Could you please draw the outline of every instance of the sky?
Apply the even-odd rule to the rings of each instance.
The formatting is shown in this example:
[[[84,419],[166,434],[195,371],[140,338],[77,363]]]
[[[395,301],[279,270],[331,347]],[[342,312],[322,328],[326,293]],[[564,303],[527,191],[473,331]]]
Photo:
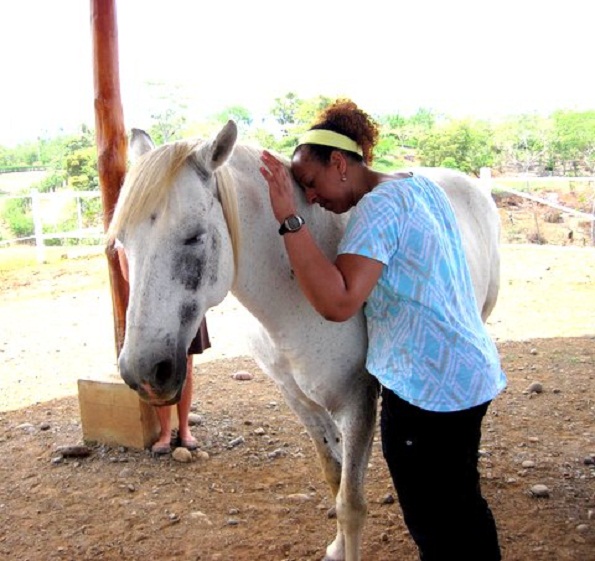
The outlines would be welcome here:
[[[592,28],[595,4],[582,0],[540,2],[535,0],[414,0],[407,3],[393,0],[305,0],[284,2],[269,0],[117,0],[117,12],[121,91],[126,128],[148,128],[150,124],[152,82],[162,82],[183,94],[190,119],[199,119],[236,104],[246,107],[257,117],[268,112],[277,98],[292,92],[303,98],[316,96],[349,97],[370,114],[400,113],[408,116],[421,107],[455,117],[496,118],[506,115],[533,112],[548,114],[555,109],[595,110],[595,45]],[[83,122],[94,127],[92,46],[89,0],[1,0],[0,5],[0,146],[74,130]]]

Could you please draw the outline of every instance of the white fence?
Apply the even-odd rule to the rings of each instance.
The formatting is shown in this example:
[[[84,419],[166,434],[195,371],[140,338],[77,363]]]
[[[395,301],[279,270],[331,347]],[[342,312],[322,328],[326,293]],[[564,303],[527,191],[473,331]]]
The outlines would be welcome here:
[[[0,196],[0,201],[13,198],[31,198],[34,229],[34,235],[31,236],[0,241],[0,248],[19,242],[35,240],[38,260],[43,263],[45,242],[49,239],[62,239],[95,240],[97,244],[103,243],[104,237],[102,222],[96,226],[83,228],[83,215],[81,207],[81,200],[101,197],[100,192],[61,191],[54,193],[40,193],[36,190],[32,190],[30,195],[8,196]],[[593,213],[590,214],[566,207],[556,202],[538,197],[530,193],[511,188],[492,178],[490,168],[481,168],[480,181],[488,190],[498,192],[507,192],[518,196],[553,208],[591,222],[591,242],[595,246],[595,177],[505,177],[506,181],[524,184],[529,192],[531,183],[566,182],[584,182],[593,184]],[[65,232],[44,232],[44,224],[52,224],[51,207],[59,207],[66,200],[75,198],[78,228]],[[58,204],[52,205],[52,200]]]
[[[55,239],[64,239],[93,240],[98,244],[103,243],[104,233],[101,218],[99,216],[100,225],[83,228],[83,212],[81,203],[83,199],[95,199],[100,197],[101,193],[97,191],[63,191],[52,193],[39,193],[36,189],[32,189],[29,195],[0,196],[0,204],[3,200],[30,198],[34,230],[34,235],[0,241],[0,248],[21,242],[25,242],[34,240],[37,252],[37,258],[40,263],[45,261],[44,249],[46,240]],[[74,199],[76,207],[77,228],[68,231],[56,232],[44,232],[44,224],[56,224],[56,214],[60,212],[66,203]]]
[[[481,168],[480,173],[480,181],[483,186],[491,192],[502,192],[509,193],[534,202],[554,208],[560,211],[574,216],[583,220],[591,222],[591,244],[595,246],[595,177],[539,177],[531,176],[509,177],[504,178],[506,181],[524,184],[529,192],[531,183],[539,182],[541,184],[566,182],[585,183],[593,186],[591,198],[592,209],[592,213],[587,213],[564,206],[554,201],[538,197],[530,193],[511,188],[492,178],[490,168]]]

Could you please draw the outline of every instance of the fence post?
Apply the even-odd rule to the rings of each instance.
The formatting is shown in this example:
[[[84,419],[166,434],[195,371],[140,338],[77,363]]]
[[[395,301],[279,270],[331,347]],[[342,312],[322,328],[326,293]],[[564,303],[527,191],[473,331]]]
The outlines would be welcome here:
[[[76,196],[77,212],[77,226],[80,233],[83,229],[82,218],[81,201],[81,197],[78,195]],[[79,236],[79,244],[81,239]]]
[[[39,193],[37,189],[32,189],[31,192],[33,221],[37,257],[38,263],[45,263],[43,229],[41,213],[39,201]]]

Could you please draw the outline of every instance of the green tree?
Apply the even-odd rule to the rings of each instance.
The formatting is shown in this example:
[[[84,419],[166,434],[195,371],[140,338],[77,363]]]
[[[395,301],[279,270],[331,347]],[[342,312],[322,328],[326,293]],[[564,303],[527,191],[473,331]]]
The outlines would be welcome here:
[[[561,166],[564,173],[570,172],[575,175],[581,174],[585,169],[589,174],[593,172],[595,148],[595,111],[578,112],[572,111],[555,111],[552,116],[552,141]]]
[[[154,142],[159,145],[175,140],[180,139],[187,120],[186,117],[187,106],[184,93],[181,86],[171,86],[161,82],[148,82],[147,85],[152,99],[151,104],[152,108],[150,114],[152,122],[149,132]]]
[[[13,235],[17,238],[27,237],[32,235],[34,231],[34,227],[31,206],[31,199],[28,197],[16,198],[8,199],[5,204],[2,213],[2,219],[6,224]]]
[[[95,147],[88,147],[75,150],[67,155],[65,160],[65,164],[68,181],[68,185],[75,190],[82,191],[97,190],[99,185],[98,181],[97,164],[97,151]]]
[[[289,92],[283,97],[275,98],[274,104],[270,111],[271,114],[280,125],[285,128],[289,125],[294,125],[296,118],[296,114],[301,101],[295,92]]]
[[[32,188],[36,189],[41,193],[55,192],[58,189],[63,186],[66,180],[66,172],[59,170],[54,170],[42,180],[32,185]]]
[[[493,160],[491,127],[482,121],[460,120],[453,120],[436,127],[419,141],[418,155],[422,165],[430,166],[455,168],[466,173],[478,175],[481,167],[492,165]]]
[[[516,172],[525,172],[534,171],[538,173],[553,170],[553,163],[550,138],[551,136],[549,120],[534,114],[524,114],[513,118],[509,118],[494,127],[494,164],[502,171],[510,170]]]

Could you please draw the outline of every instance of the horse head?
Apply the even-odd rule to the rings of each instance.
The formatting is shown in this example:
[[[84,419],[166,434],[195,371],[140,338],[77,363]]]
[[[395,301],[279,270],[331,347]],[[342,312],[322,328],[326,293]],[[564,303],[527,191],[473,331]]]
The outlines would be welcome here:
[[[123,244],[129,264],[130,293],[126,317],[126,330],[124,344],[118,360],[120,373],[125,382],[145,400],[154,405],[166,405],[178,402],[185,380],[187,350],[207,309],[221,302],[232,286],[235,272],[232,238],[225,214],[227,209],[216,178],[234,148],[237,136],[237,126],[231,121],[210,141],[180,141],[156,148],[148,134],[139,130],[133,130],[130,146],[132,164],[121,192],[108,233],[108,240],[119,239]]]

